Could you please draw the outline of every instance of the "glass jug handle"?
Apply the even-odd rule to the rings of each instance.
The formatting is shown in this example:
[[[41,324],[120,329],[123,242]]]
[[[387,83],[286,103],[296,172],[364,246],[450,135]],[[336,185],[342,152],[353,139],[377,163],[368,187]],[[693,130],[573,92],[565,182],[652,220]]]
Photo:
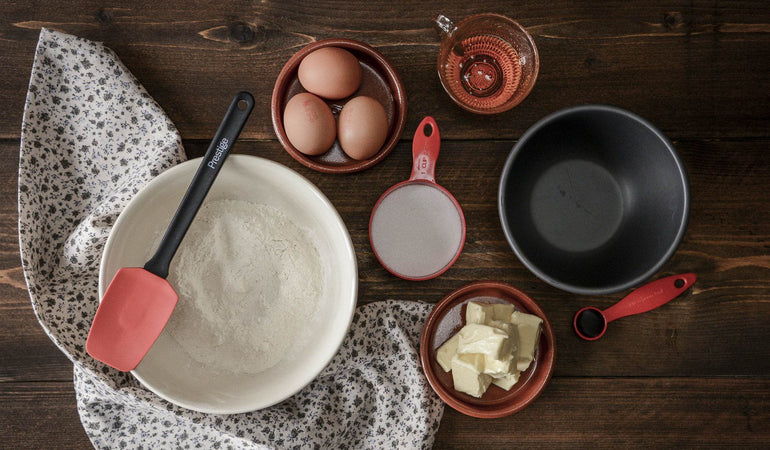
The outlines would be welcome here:
[[[441,14],[439,14],[433,19],[437,27],[442,33],[444,35],[452,34],[456,29],[456,27],[452,21],[447,17]]]

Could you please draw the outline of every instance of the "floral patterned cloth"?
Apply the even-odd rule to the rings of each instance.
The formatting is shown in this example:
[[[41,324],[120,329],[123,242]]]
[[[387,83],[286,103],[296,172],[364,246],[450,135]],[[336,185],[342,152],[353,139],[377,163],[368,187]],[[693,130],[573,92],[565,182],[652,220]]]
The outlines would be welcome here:
[[[318,377],[302,391],[278,405],[252,413],[228,415],[212,415],[190,411],[161,399],[141,386],[130,374],[120,373],[90,358],[85,351],[86,336],[98,305],[98,267],[103,247],[115,219],[134,195],[157,174],[186,159],[179,134],[160,107],[111,51],[98,43],[43,28],[38,42],[23,119],[19,176],[19,233],[22,263],[34,311],[47,334],[74,364],[74,381],[79,411],[86,433],[98,448],[430,448],[444,408],[427,384],[420,370],[418,345],[421,329],[431,304],[387,300],[358,307],[349,333],[337,355]]]

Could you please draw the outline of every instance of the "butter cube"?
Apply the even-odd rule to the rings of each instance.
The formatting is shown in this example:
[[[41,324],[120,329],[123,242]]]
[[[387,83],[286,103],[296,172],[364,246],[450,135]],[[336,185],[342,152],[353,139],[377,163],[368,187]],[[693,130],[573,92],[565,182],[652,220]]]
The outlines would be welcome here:
[[[466,306],[466,323],[489,324],[492,320],[503,321],[509,321],[511,315],[515,310],[514,306],[510,304],[496,303],[493,304],[480,302],[468,302]]]
[[[455,334],[448,340],[438,349],[436,357],[437,361],[444,371],[447,372],[451,370],[451,361],[455,354],[456,354],[459,341],[459,334]]]
[[[511,354],[512,343],[507,332],[491,326],[471,323],[464,326],[459,332],[459,341],[457,350],[458,354],[473,353],[478,353],[483,355],[487,355],[495,359],[504,359]]]
[[[519,339],[517,326],[509,322],[496,320],[491,320],[487,325],[502,331],[506,333],[508,337],[511,342],[512,351],[518,347],[516,344]]]
[[[522,371],[526,370],[534,359],[534,355],[541,331],[542,319],[534,315],[524,313],[516,311],[511,314],[510,322],[517,326],[519,337],[519,345],[517,363],[517,370]]]
[[[484,355],[480,354],[457,354],[451,361],[451,368],[454,385],[454,389],[475,397],[480,398],[487,389],[492,381],[492,377],[483,373],[484,367]]]
[[[502,389],[509,390],[513,385],[517,383],[520,373],[519,371],[514,371],[513,373],[509,373],[503,376],[492,380],[492,384],[502,388]]]
[[[510,322],[494,320],[489,322],[489,326],[499,329],[507,333],[510,345],[510,353],[514,360],[514,361],[518,359],[519,347],[519,334],[518,327]]]
[[[509,349],[510,351],[498,359],[489,355],[485,355],[485,366],[484,373],[488,374],[494,378],[504,376],[516,370],[518,353],[518,328],[511,323],[497,320],[490,320],[487,325],[503,331],[508,335]],[[506,318],[510,318],[510,313]]]
[[[510,355],[502,359],[497,359],[493,358],[488,355],[485,355],[483,373],[491,376],[494,378],[502,377],[510,373],[511,371],[516,369],[517,360]]]
[[[466,305],[466,324],[476,323],[477,324],[486,324],[488,320],[493,320],[494,308],[489,304],[484,303],[468,302]]]
[[[492,316],[493,320],[506,322],[510,320],[511,315],[515,309],[513,305],[508,303],[496,303],[491,305],[493,309],[493,313]]]

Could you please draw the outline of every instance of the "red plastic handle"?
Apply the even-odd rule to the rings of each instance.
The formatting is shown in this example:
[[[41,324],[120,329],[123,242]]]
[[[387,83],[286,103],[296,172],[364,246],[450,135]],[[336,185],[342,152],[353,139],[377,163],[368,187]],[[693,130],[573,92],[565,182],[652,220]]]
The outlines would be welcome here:
[[[654,281],[637,289],[614,305],[602,312],[607,323],[626,316],[638,314],[650,311],[667,303],[677,297],[693,285],[696,280],[696,275],[692,273],[671,276]]]
[[[435,167],[440,148],[440,135],[438,127],[435,120],[429,116],[424,118],[418,127],[415,133],[412,146],[413,154],[413,165],[410,180],[421,180],[435,183]]]

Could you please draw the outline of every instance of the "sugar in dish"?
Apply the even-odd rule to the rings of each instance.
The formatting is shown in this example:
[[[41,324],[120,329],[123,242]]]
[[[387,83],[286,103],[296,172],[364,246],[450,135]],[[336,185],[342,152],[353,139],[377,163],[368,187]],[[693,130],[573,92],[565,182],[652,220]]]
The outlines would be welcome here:
[[[440,147],[440,133],[436,121],[431,117],[426,117],[419,124],[412,143],[413,165],[409,180],[394,185],[383,194],[373,208],[369,228],[370,242],[375,255],[384,268],[399,277],[414,281],[426,280],[439,276],[451,267],[461,254],[465,239],[465,218],[459,203],[449,192],[435,182],[435,167]]]
[[[371,217],[370,230],[371,243],[379,259],[391,271],[403,277],[419,279],[432,276],[451,264],[453,260],[462,248],[464,237],[463,217],[453,201],[441,190],[432,185],[417,182],[404,185],[383,196]]]

